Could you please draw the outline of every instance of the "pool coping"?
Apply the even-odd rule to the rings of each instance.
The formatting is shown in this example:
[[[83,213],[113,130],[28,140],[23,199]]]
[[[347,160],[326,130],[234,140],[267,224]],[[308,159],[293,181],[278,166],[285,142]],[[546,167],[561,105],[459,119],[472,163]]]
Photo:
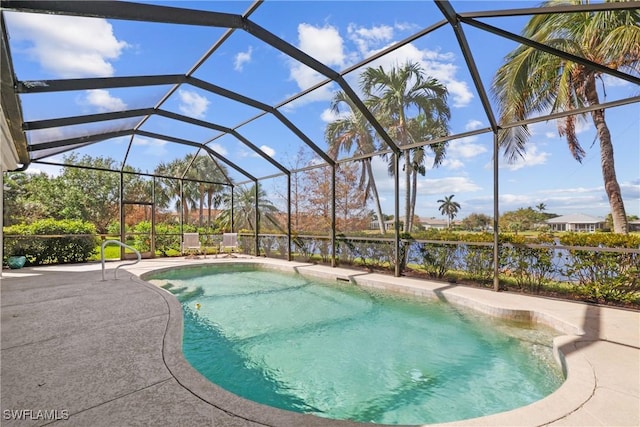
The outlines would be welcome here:
[[[554,355],[567,378],[559,389],[545,398],[526,406],[509,411],[482,417],[432,425],[454,426],[519,425],[575,425],[572,420],[582,420],[579,425],[618,425],[604,416],[584,409],[598,393],[598,376],[601,369],[589,356],[590,343],[597,341],[612,342],[605,337],[594,336],[593,332],[580,318],[590,305],[528,296],[493,292],[432,281],[401,277],[395,277],[346,269],[261,258],[237,258],[233,259],[193,260],[186,264],[157,265],[150,269],[126,268],[139,277],[141,283],[152,287],[163,296],[169,307],[169,316],[163,350],[166,366],[179,383],[203,401],[236,417],[264,425],[290,426],[361,426],[367,423],[329,419],[277,409],[241,398],[213,384],[196,371],[186,360],[182,352],[182,308],[176,297],[169,292],[144,280],[147,275],[168,269],[192,267],[213,263],[234,263],[251,264],[325,279],[347,281],[358,285],[429,298],[435,298],[477,310],[490,315],[516,320],[525,320],[546,325],[564,333],[554,339]],[[636,409],[636,419],[632,419],[635,408],[617,408],[632,415],[624,415],[632,425],[637,425],[640,417]],[[618,392],[629,393],[632,399],[638,397],[638,384],[629,390],[614,390]],[[637,348],[638,344],[637,334],[632,333],[629,342],[620,344]],[[628,312],[628,318],[640,318],[638,312]],[[598,311],[615,309],[598,307]],[[608,411],[616,409],[607,404]],[[638,366],[630,366],[637,372]]]

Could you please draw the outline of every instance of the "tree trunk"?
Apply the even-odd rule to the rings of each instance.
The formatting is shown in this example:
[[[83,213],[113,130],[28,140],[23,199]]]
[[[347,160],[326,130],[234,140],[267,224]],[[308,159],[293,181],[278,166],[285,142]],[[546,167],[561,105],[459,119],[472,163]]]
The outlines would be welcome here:
[[[213,197],[214,195],[212,191],[207,191],[207,209],[208,207],[207,214],[207,227],[211,228],[211,221],[212,209]]]
[[[370,185],[376,208],[376,214],[378,218],[379,230],[381,234],[385,234],[385,229],[384,218],[382,212],[380,201],[371,164],[371,160],[372,159],[368,158],[364,160],[367,173],[369,177],[368,181]]]
[[[605,190],[609,201],[613,221],[614,233],[628,234],[628,223],[620,188],[616,175],[614,161],[614,152],[610,133],[604,117],[604,110],[599,109],[591,113],[600,144],[601,164]],[[594,78],[590,78],[586,84],[586,96],[590,105],[597,105],[599,101]]]
[[[199,212],[199,227],[203,227],[204,217],[204,206],[205,192],[201,185],[199,192],[200,191]]]
[[[412,187],[411,206],[411,210],[410,214],[412,226],[413,226],[413,221],[415,217],[415,207],[417,196],[417,181],[418,171],[416,170],[412,170]]]
[[[185,200],[182,201],[183,207],[183,223],[189,224],[189,211],[188,202]]]

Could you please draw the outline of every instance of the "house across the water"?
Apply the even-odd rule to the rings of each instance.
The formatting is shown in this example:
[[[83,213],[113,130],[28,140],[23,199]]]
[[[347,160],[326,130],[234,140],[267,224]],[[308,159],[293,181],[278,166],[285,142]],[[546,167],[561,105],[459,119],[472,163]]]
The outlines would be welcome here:
[[[585,232],[593,232],[604,228],[605,224],[605,219],[584,214],[573,214],[556,217],[546,220],[545,223],[549,225],[552,231],[562,231]]]

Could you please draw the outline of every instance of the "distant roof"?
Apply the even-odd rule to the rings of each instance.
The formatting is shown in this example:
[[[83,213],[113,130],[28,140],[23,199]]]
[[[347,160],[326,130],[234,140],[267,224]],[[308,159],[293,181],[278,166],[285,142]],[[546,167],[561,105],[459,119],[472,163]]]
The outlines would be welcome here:
[[[445,219],[431,218],[420,218],[420,222],[421,224],[440,225],[447,225],[447,221]]]
[[[589,215],[577,213],[578,214],[573,214],[561,216],[549,219],[544,222],[554,224],[563,223],[571,223],[575,224],[584,223],[598,223],[605,222],[604,218],[591,216]]]

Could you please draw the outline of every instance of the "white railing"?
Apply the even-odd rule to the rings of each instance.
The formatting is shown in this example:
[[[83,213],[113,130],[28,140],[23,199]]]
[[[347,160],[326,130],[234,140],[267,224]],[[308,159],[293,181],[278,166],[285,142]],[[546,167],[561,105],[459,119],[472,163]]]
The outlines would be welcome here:
[[[114,271],[114,279],[117,280],[117,272],[120,267],[134,265],[141,261],[141,255],[139,251],[132,247],[121,242],[117,240],[107,240],[102,243],[101,248],[102,275],[102,281],[105,281],[105,260],[104,251],[105,247],[109,244],[116,244],[120,246],[131,250],[135,252],[137,256],[137,260],[131,262],[120,264]]]

